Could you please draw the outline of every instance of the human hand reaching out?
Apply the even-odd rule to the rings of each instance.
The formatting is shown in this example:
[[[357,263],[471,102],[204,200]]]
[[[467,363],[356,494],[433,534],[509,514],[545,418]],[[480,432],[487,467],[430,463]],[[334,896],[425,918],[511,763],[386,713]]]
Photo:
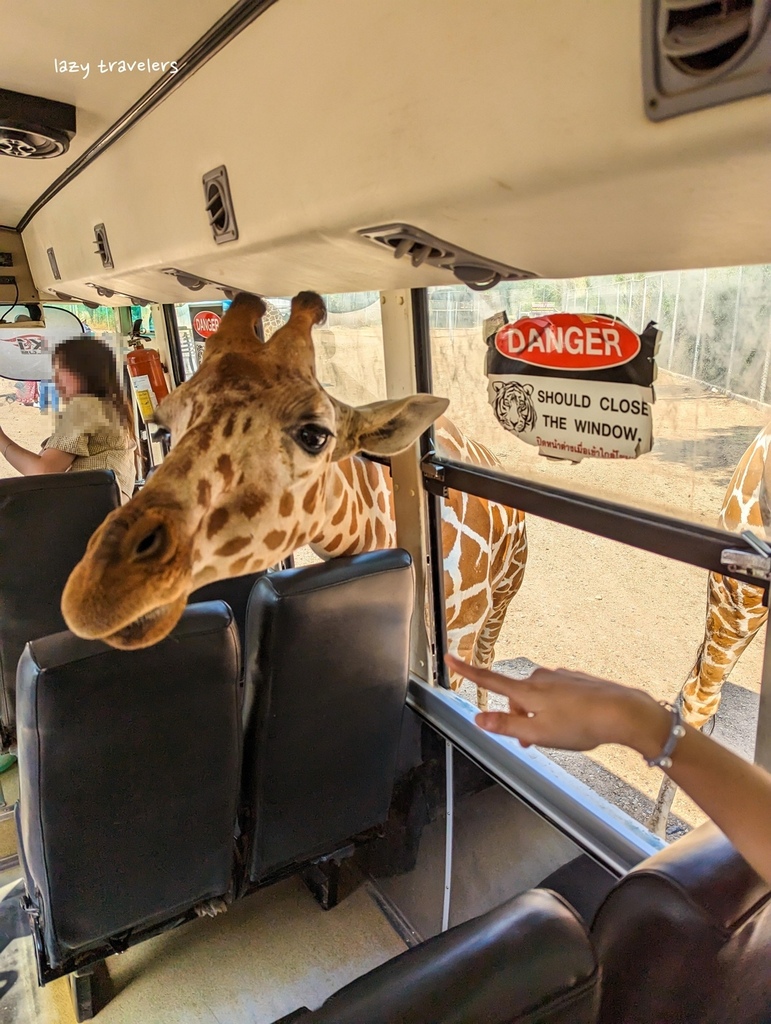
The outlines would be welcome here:
[[[648,758],[656,756],[666,739],[671,722],[671,714],[644,692],[593,676],[561,669],[555,671],[539,668],[527,679],[514,679],[500,673],[472,666],[451,655],[447,655],[446,662],[449,668],[480,686],[508,697],[510,712],[488,712],[477,715],[476,724],[487,731],[516,738],[524,746],[537,745],[577,751],[589,750],[603,743],[620,743],[635,749]]]

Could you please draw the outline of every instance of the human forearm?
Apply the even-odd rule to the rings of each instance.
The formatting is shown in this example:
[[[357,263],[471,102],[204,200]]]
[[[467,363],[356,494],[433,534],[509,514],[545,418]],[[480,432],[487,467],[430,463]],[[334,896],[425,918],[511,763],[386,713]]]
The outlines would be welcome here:
[[[536,669],[529,678],[516,679],[466,663],[448,655],[447,666],[475,683],[509,698],[510,712],[490,712],[477,715],[476,722],[481,727],[498,734],[516,738],[523,746],[535,745],[572,750],[590,750],[603,743],[619,743],[638,751],[648,762],[661,755],[673,723],[672,713],[643,691],[581,673],[564,670]],[[687,725],[674,749],[668,774],[713,820],[746,859],[771,885],[771,776]]]
[[[2,444],[0,451],[11,466],[23,475],[34,475],[46,472],[41,456],[26,449],[7,438]]]
[[[771,775],[686,724],[685,734],[677,743],[667,775],[690,796],[727,836],[746,860],[771,884]],[[671,714],[641,691],[630,691],[628,718],[629,740],[623,740],[649,760],[661,751],[662,713],[671,725]]]
[[[9,438],[4,431],[0,430],[0,453],[10,465],[20,473],[26,476],[65,472],[71,465],[74,459],[72,454],[55,449],[47,449],[40,454],[30,451]]]

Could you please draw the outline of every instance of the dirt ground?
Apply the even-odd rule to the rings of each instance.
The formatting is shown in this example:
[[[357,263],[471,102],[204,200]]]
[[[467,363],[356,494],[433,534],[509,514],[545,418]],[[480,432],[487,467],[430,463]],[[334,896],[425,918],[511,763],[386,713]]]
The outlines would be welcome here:
[[[42,442],[53,433],[54,425],[53,414],[49,411],[42,414],[38,407],[23,406],[17,401],[10,403],[0,399],[0,425],[12,440],[32,451],[39,452]],[[19,476],[18,472],[4,460],[0,460],[0,476]]]

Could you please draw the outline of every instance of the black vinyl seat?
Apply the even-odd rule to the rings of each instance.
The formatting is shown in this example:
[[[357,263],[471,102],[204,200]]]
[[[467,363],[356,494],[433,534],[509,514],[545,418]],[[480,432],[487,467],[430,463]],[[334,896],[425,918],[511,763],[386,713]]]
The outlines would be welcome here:
[[[714,825],[707,823],[640,864],[620,880],[599,908],[592,927],[592,938],[604,972],[600,1024],[648,1024],[663,1021],[675,1024],[767,1024],[771,1019],[771,888],[755,873]]]
[[[411,558],[406,551],[393,548],[265,575],[253,587],[248,610],[245,667],[243,808],[248,883],[257,883],[282,868],[334,850],[335,846],[386,821],[391,798],[408,679],[409,643],[414,588]]]
[[[246,647],[246,622],[249,599],[252,590],[257,580],[264,576],[266,572],[259,572],[217,581],[206,585],[192,592],[188,599],[188,604],[212,601],[224,601],[232,609],[242,652]]]
[[[452,928],[403,953],[336,992],[317,1011],[297,1011],[283,1021],[301,1024],[509,1024],[591,1024],[595,1021],[599,999],[599,969],[584,925],[573,909],[558,895],[536,888],[476,918]]]
[[[84,553],[90,537],[109,512],[120,505],[120,492],[113,471],[93,471],[0,479],[0,725],[4,746],[8,746],[14,739],[16,674],[19,659],[27,641],[66,629],[60,610],[61,593],[69,575]]]
[[[589,937],[579,915],[564,898],[542,889],[532,890],[489,912],[436,936],[361,977],[331,996],[316,1012],[301,1008],[274,1024],[502,1024],[590,1024],[768,1024],[771,1020],[771,888],[754,872],[715,826],[709,822],[641,863],[615,884],[596,913]]]
[[[170,637],[150,648],[126,652],[64,632],[31,642],[20,659],[18,679],[18,735],[20,798],[17,821],[29,908],[36,935],[41,976],[45,981],[82,965],[84,951],[104,955],[133,943],[161,923],[180,915],[194,916],[196,905],[230,894],[241,753],[239,642],[230,608],[219,602],[188,607]]]

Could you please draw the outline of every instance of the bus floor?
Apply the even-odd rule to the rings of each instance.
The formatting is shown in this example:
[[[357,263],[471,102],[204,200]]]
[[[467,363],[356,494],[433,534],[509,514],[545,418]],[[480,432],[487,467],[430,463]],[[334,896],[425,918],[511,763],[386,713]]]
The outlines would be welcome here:
[[[289,878],[233,904],[227,912],[212,919],[197,920],[142,943],[107,960],[107,976],[100,979],[107,1001],[95,1016],[96,1024],[268,1024],[301,1006],[318,1007],[331,993],[407,948],[362,886],[330,911],[323,911],[299,879]],[[66,977],[38,988],[32,941],[19,902],[21,880],[0,889],[0,1024],[73,1024],[75,1018]]]

